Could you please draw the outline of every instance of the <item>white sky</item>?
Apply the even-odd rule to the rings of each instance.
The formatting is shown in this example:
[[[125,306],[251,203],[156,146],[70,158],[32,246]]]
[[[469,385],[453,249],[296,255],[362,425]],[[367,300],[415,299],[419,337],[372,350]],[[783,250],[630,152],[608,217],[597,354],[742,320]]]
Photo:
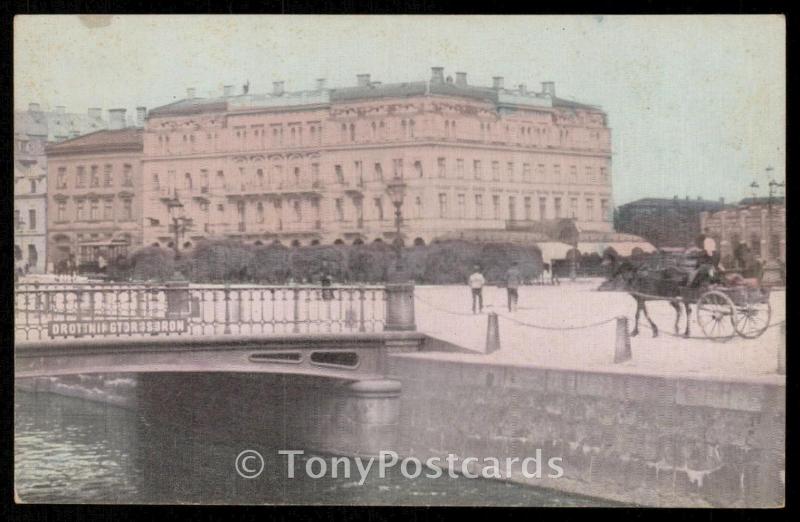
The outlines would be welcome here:
[[[470,84],[491,85],[491,76],[504,76],[506,88],[522,83],[539,91],[541,81],[554,80],[558,96],[603,106],[612,128],[614,193],[617,205],[644,196],[725,198],[729,201],[750,195],[749,185],[755,178],[765,190],[768,179],[764,169],[771,165],[778,180],[785,178],[785,20],[778,16],[308,16],[191,16],[19,16],[15,18],[14,52],[15,108],[24,110],[31,101],[49,108],[64,104],[69,112],[85,112],[88,107],[128,107],[129,115],[138,104],[152,108],[184,97],[187,87],[195,87],[199,96],[219,94],[226,83],[240,88],[249,79],[252,92],[269,92],[273,80],[285,80],[287,90],[311,89],[316,78],[327,78],[329,87],[354,85],[356,73],[372,73],[372,79],[387,82],[427,80],[431,66],[445,66],[445,76],[466,70]]]

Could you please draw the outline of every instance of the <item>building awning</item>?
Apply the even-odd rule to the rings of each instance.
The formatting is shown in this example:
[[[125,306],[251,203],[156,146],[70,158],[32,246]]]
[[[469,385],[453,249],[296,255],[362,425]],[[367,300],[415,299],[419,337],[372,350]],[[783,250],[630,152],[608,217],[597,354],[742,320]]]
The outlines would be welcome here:
[[[657,250],[652,244],[646,241],[629,241],[607,242],[599,241],[597,242],[579,242],[577,246],[578,250],[583,254],[589,254],[596,253],[601,256],[606,249],[610,247],[614,249],[618,255],[626,257],[631,255],[632,252],[636,247],[647,253],[653,252]]]

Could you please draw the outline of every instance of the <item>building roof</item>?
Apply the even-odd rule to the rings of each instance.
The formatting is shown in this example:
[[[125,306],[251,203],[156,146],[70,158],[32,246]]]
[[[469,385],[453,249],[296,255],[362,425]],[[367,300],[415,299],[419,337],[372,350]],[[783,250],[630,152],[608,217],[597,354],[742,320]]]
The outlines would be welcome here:
[[[341,87],[308,91],[284,92],[280,95],[270,94],[242,94],[231,96],[204,98],[188,98],[149,110],[149,116],[193,114],[207,112],[224,111],[230,108],[265,107],[283,107],[358,101],[380,98],[398,98],[428,95],[436,95],[462,97],[502,105],[506,104],[539,107],[557,107],[598,111],[599,107],[537,93],[446,82],[417,81],[387,84],[372,82],[366,85]]]
[[[739,203],[740,206],[762,206],[767,205],[771,202],[769,197],[748,197],[742,199]],[[772,204],[777,205],[781,205],[785,204],[785,198],[776,196],[772,198]]]
[[[39,138],[52,142],[66,139],[72,136],[88,133],[107,128],[107,122],[101,118],[94,118],[88,114],[70,113],[59,111],[27,110],[27,111],[14,111],[14,129],[15,137],[19,139],[30,138]]]
[[[143,128],[137,128],[129,127],[116,130],[102,130],[57,143],[51,144],[46,147],[46,152],[48,156],[96,151],[104,151],[111,152],[123,150],[143,151]]]
[[[673,208],[678,207],[683,209],[700,211],[707,210],[711,211],[721,209],[725,206],[725,202],[699,199],[683,199],[675,197],[673,198],[644,198],[627,203],[619,206],[620,209],[633,208]]]

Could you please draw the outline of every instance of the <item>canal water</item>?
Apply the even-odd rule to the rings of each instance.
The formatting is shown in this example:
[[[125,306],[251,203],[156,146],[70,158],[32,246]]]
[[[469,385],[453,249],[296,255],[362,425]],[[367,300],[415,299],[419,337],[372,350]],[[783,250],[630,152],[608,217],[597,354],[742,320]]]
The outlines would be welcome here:
[[[603,501],[491,480],[449,477],[406,479],[397,466],[390,468],[384,478],[371,472],[364,484],[359,486],[357,470],[348,478],[327,476],[317,479],[308,478],[304,471],[306,454],[295,462],[295,479],[287,478],[287,458],[277,454],[277,448],[260,447],[199,432],[190,425],[153,425],[134,411],[102,403],[50,394],[17,391],[15,395],[15,485],[18,497],[25,503],[145,503],[401,505],[576,506],[596,506],[613,505]],[[255,479],[244,479],[235,472],[235,457],[244,449],[256,449],[265,459],[264,472]]]

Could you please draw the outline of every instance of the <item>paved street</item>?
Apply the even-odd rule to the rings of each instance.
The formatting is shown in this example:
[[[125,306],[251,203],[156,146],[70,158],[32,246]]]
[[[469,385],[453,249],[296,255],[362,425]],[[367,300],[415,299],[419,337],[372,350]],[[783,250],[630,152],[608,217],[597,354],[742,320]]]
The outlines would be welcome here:
[[[558,368],[578,368],[612,372],[692,375],[714,378],[776,379],[777,348],[782,344],[779,327],[769,328],[760,338],[751,340],[736,337],[726,342],[716,342],[703,338],[693,308],[692,338],[673,337],[674,311],[667,302],[648,302],[650,315],[661,331],[659,338],[653,338],[644,318],[640,320],[640,335],[631,339],[633,360],[619,364],[612,364],[616,329],[615,322],[585,329],[567,330],[542,330],[517,324],[507,317],[527,323],[552,327],[583,326],[621,315],[628,316],[632,328],[636,302],[625,293],[595,291],[600,280],[584,280],[573,283],[566,282],[559,286],[527,286],[520,289],[519,311],[511,314],[506,309],[506,289],[491,286],[484,289],[484,315],[470,315],[471,296],[468,287],[416,287],[416,312],[418,329],[427,334],[478,353],[484,352],[487,324],[487,311],[494,310],[500,315],[499,323],[502,350],[491,354],[433,353],[414,356],[542,366]],[[772,324],[785,319],[785,290],[771,294]]]

